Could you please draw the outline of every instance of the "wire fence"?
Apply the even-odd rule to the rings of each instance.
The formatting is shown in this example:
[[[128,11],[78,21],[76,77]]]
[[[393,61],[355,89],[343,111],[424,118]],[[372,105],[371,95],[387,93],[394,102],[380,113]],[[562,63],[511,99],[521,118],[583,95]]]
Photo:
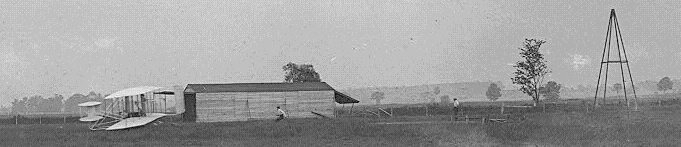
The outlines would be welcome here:
[[[441,116],[445,115],[460,116],[476,116],[499,117],[511,115],[522,115],[530,113],[569,113],[573,112],[588,113],[596,111],[627,111],[632,110],[639,111],[643,111],[647,109],[659,109],[664,108],[666,109],[677,108],[681,109],[681,99],[675,98],[641,98],[636,101],[630,99],[628,106],[626,101],[619,99],[612,99],[604,101],[598,100],[598,106],[594,107],[594,103],[593,99],[578,99],[556,100],[547,100],[540,102],[535,108],[531,101],[512,101],[490,102],[462,102],[460,106],[456,108],[451,105],[431,104],[373,105],[369,105],[355,106],[352,110],[348,109],[336,109],[336,117],[369,117],[382,118],[408,116]]]
[[[4,114],[0,115],[0,124],[60,124],[80,122],[77,120],[82,117],[82,114],[75,113],[53,112],[38,112],[36,113],[12,114]]]
[[[34,124],[59,124],[80,123],[88,123],[86,122],[81,122],[79,119],[86,116],[85,114],[72,113],[52,112],[45,112],[41,113],[36,113],[14,114],[9,113],[0,114],[0,125],[11,125]],[[182,120],[182,115],[174,115],[170,116],[166,116],[160,120],[170,122],[178,122]]]

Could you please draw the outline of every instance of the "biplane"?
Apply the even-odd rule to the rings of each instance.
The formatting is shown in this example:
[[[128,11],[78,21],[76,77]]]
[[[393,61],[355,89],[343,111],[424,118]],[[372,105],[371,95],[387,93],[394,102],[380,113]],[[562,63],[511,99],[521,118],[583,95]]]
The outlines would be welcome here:
[[[164,116],[174,115],[182,113],[182,111],[170,112],[167,107],[166,95],[173,95],[176,101],[178,100],[176,94],[171,90],[161,90],[164,88],[162,87],[142,86],[144,87],[139,87],[123,89],[105,97],[105,102],[110,102],[103,112],[96,113],[97,118],[88,119],[88,120],[97,119],[95,123],[89,128],[92,130],[118,130],[142,126],[150,123]]]

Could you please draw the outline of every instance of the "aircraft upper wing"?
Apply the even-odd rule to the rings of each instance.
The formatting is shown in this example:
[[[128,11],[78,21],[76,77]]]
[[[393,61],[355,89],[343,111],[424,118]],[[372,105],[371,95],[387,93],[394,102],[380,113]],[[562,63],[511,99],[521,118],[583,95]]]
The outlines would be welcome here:
[[[130,96],[142,94],[146,93],[163,88],[163,87],[144,86],[140,87],[138,87],[125,89],[118,91],[106,97],[105,98],[105,99],[109,99],[127,96]]]

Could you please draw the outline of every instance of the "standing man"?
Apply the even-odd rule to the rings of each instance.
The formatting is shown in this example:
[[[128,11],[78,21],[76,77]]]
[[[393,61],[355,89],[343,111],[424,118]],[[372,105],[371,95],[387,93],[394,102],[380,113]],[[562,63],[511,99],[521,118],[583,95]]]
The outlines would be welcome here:
[[[146,99],[144,94],[140,94],[141,107],[140,112],[139,110],[141,116],[146,116],[146,111],[147,99]]]
[[[280,116],[274,121],[277,122],[287,117],[286,113],[278,106],[277,107],[278,112],[277,116]]]
[[[456,116],[457,114],[458,116],[459,108],[459,103],[457,99],[455,97],[453,100],[453,108]]]

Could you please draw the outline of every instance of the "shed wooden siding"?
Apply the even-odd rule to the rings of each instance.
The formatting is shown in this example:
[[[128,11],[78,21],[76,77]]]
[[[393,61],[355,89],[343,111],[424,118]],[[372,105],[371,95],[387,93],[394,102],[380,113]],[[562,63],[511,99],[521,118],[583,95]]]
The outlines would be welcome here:
[[[334,116],[334,90],[328,90],[324,91],[300,91],[278,92],[230,92],[208,93],[195,93],[196,107],[195,122],[211,122],[234,121],[243,121],[251,119],[275,119],[277,114],[276,107],[279,106],[286,111],[290,118],[317,117],[310,112],[313,111],[330,117]]]

